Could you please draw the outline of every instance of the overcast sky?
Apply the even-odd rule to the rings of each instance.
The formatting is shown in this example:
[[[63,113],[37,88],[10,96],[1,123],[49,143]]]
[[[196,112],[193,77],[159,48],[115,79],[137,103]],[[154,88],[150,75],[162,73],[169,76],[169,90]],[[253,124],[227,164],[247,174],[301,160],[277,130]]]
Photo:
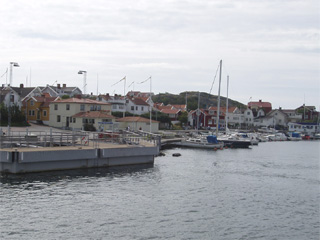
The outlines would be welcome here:
[[[296,108],[303,104],[316,106],[319,111],[320,103],[319,91],[320,79],[320,6],[318,0],[179,0],[116,0],[80,0],[47,0],[43,1],[27,0],[3,0],[0,9],[0,63],[1,85],[9,81],[9,75],[4,74],[9,66],[9,62],[18,62],[21,67],[13,69],[13,87],[22,83],[29,86],[44,86],[58,83],[77,86],[83,91],[83,76],[78,74],[79,70],[87,70],[87,93],[112,93],[124,94],[124,82],[111,86],[126,76],[126,90],[150,91],[149,81],[138,85],[152,75],[152,91],[156,94],[160,92],[179,93],[185,91],[199,91],[209,93],[220,59],[223,59],[221,94],[226,97],[227,87],[227,75],[230,75],[229,97],[246,104],[251,97],[253,102],[261,99],[272,103],[273,108]],[[213,94],[218,94],[218,77],[212,89]]]

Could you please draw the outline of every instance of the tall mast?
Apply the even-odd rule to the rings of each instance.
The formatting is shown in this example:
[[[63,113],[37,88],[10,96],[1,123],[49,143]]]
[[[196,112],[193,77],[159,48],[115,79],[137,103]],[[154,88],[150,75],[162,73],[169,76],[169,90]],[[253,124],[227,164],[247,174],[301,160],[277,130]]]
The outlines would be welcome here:
[[[200,109],[200,92],[198,92],[198,102],[197,117],[197,130],[199,134],[199,128],[200,124],[199,123]]]
[[[220,66],[219,79],[219,83],[218,98],[217,117],[216,132],[216,136],[218,136],[219,121],[220,109],[220,87],[221,83],[222,67],[222,60],[220,60]]]
[[[226,126],[225,127],[226,132],[228,128],[228,95],[229,81],[229,76],[227,76],[227,93],[226,108],[225,123]]]

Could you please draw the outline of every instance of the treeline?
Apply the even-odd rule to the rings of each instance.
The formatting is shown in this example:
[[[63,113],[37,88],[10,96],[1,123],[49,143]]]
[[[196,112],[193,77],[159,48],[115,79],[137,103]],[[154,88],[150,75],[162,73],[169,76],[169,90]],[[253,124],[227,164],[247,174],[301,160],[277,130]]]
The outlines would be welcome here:
[[[26,121],[25,115],[19,108],[19,106],[15,105],[11,106],[10,109],[2,103],[0,105],[0,126],[7,126],[10,120],[10,125],[13,126],[27,126],[28,124]]]
[[[199,92],[183,92],[179,94],[161,93],[157,94],[152,97],[153,102],[158,103],[164,103],[165,105],[170,104],[186,104],[187,102],[187,109],[188,111],[197,109],[198,107]],[[209,94],[204,92],[200,92],[200,108],[207,108],[211,106],[217,106],[218,100],[218,96]],[[228,102],[228,106],[231,107],[237,107],[242,108],[246,107],[245,105],[237,101],[230,99],[229,98]],[[224,97],[220,97],[220,106],[225,108],[227,99]]]

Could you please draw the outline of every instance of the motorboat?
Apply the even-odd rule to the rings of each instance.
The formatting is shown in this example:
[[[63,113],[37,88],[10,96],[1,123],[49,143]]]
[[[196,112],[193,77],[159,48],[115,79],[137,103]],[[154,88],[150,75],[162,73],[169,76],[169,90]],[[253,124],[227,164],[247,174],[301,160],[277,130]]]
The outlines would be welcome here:
[[[288,135],[289,135],[288,138],[289,141],[298,141],[302,140],[302,138],[300,134],[295,132],[289,132]]]
[[[252,141],[248,138],[244,138],[241,134],[237,133],[232,133],[234,134],[230,134],[222,135],[218,137],[218,141],[219,141],[223,142],[226,147],[235,148],[250,148],[248,147],[252,145],[251,142]]]
[[[223,148],[224,144],[225,143],[217,141],[216,136],[212,135],[208,135],[210,136],[204,136],[194,137],[188,138],[182,141],[175,144],[175,145],[183,147],[191,148],[195,148],[210,149],[214,150]]]

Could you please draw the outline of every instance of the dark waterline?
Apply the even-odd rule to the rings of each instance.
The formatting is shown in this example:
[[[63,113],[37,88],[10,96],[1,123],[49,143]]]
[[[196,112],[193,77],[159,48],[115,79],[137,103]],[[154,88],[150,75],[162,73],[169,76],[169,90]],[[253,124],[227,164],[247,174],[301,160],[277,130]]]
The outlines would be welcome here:
[[[106,169],[96,169],[64,171],[36,174],[0,176],[0,239],[7,239],[298,239],[319,239],[320,198],[319,157],[320,142],[274,142],[272,143],[263,143],[251,149],[231,149],[220,151],[181,149],[169,149],[165,151],[166,156],[156,158],[154,166],[136,166]],[[172,153],[181,152],[181,157],[172,157]]]

